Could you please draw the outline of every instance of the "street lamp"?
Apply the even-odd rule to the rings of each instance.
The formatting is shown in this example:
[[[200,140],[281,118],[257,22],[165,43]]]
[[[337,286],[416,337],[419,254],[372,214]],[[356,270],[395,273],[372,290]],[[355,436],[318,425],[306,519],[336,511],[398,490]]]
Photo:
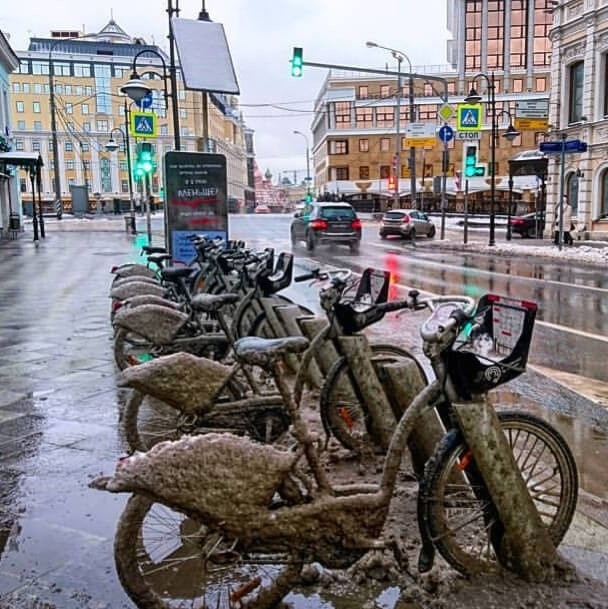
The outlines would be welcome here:
[[[135,102],[139,103],[152,89],[139,75],[136,68],[137,60],[144,53],[156,55],[161,61],[162,65],[162,76],[164,84],[164,89],[165,105],[167,106],[168,98],[171,98],[172,104],[173,125],[174,133],[175,149],[180,151],[180,133],[178,107],[177,86],[174,66],[170,68],[171,93],[168,92],[167,83],[168,76],[166,63],[162,55],[158,52],[152,49],[144,49],[136,54],[133,60],[130,80],[120,87],[120,92],[126,95]]]
[[[396,153],[395,153],[397,169],[395,177],[395,196],[396,206],[399,207],[399,181],[401,164],[400,159],[401,144],[400,139],[400,104],[402,91],[401,78],[401,64],[403,60],[407,61],[409,69],[409,82],[408,86],[409,110],[409,117],[410,123],[415,122],[416,114],[414,99],[414,80],[412,66],[411,62],[408,56],[404,53],[395,49],[383,46],[371,41],[367,41],[365,45],[369,48],[379,48],[389,51],[397,61],[398,65],[397,89],[396,146]],[[410,147],[410,155],[409,159],[410,171],[410,185],[411,203],[412,207],[416,207],[416,152],[415,147]]]
[[[490,106],[491,116],[491,137],[490,141],[491,159],[490,188],[491,186],[490,215],[490,225],[489,246],[495,246],[495,189],[496,185],[495,164],[496,142],[498,130],[498,117],[503,113],[508,115],[511,120],[511,114],[507,111],[503,109],[500,113],[496,113],[495,85],[495,76],[493,71],[490,76],[484,73],[477,74],[473,79],[472,86],[478,78],[483,77],[486,81],[488,85],[488,102]],[[469,94],[464,100],[467,103],[478,103],[482,100],[482,96],[478,94],[473,85]],[[508,141],[512,141],[521,134],[510,124],[506,131],[503,135]]]
[[[310,193],[311,180],[310,171],[310,165],[309,154],[310,150],[307,136],[303,133],[297,130],[294,130],[293,133],[301,136],[305,138],[306,144],[306,181],[307,187],[306,191],[307,197],[307,203],[309,202],[308,200]]]
[[[113,128],[110,132],[110,138],[106,144],[105,147],[107,151],[112,152],[116,151],[119,147],[118,143],[113,139],[112,135],[115,131],[119,132],[124,143],[127,160],[129,195],[130,222],[131,234],[135,235],[137,231],[136,230],[135,215],[133,195],[132,172],[128,118],[128,109],[126,100],[125,98],[123,108],[125,119],[124,133],[121,128]]]

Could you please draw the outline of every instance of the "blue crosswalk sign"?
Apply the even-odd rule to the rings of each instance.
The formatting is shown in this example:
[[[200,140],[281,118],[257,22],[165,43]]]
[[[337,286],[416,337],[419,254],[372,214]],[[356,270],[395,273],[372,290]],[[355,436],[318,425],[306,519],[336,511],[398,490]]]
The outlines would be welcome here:
[[[131,115],[130,128],[130,132],[133,137],[144,137],[149,138],[157,136],[157,119],[156,114],[149,112],[132,112]]]
[[[480,131],[482,127],[482,108],[481,104],[459,104],[457,112],[457,131],[469,131],[467,132],[476,131]]]

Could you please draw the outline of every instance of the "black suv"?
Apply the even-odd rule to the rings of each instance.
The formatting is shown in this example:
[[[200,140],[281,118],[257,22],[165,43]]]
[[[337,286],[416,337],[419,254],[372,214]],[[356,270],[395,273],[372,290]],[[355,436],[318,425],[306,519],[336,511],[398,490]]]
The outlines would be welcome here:
[[[337,243],[348,244],[353,252],[358,251],[361,238],[361,222],[350,204],[338,202],[315,202],[300,212],[296,212],[292,221],[290,230],[292,246],[296,246],[299,241],[304,241],[308,250],[312,252],[318,243]]]

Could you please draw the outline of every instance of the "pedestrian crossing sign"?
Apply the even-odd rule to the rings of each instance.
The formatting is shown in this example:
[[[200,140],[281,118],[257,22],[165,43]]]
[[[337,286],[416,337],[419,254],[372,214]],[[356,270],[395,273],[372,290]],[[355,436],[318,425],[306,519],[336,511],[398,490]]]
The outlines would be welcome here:
[[[133,137],[141,137],[152,138],[157,136],[157,115],[151,112],[131,112],[130,123],[130,132]]]
[[[457,131],[462,132],[476,132],[481,130],[482,126],[482,104],[459,104],[457,112]]]

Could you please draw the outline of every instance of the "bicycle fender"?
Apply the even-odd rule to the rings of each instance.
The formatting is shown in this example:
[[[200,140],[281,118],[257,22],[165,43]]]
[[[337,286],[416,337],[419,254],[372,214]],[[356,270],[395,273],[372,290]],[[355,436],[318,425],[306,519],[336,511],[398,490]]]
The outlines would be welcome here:
[[[138,334],[157,345],[162,345],[171,343],[181,328],[185,325],[189,318],[187,314],[156,304],[146,304],[131,308],[125,307],[118,310],[114,318],[114,325]]]

